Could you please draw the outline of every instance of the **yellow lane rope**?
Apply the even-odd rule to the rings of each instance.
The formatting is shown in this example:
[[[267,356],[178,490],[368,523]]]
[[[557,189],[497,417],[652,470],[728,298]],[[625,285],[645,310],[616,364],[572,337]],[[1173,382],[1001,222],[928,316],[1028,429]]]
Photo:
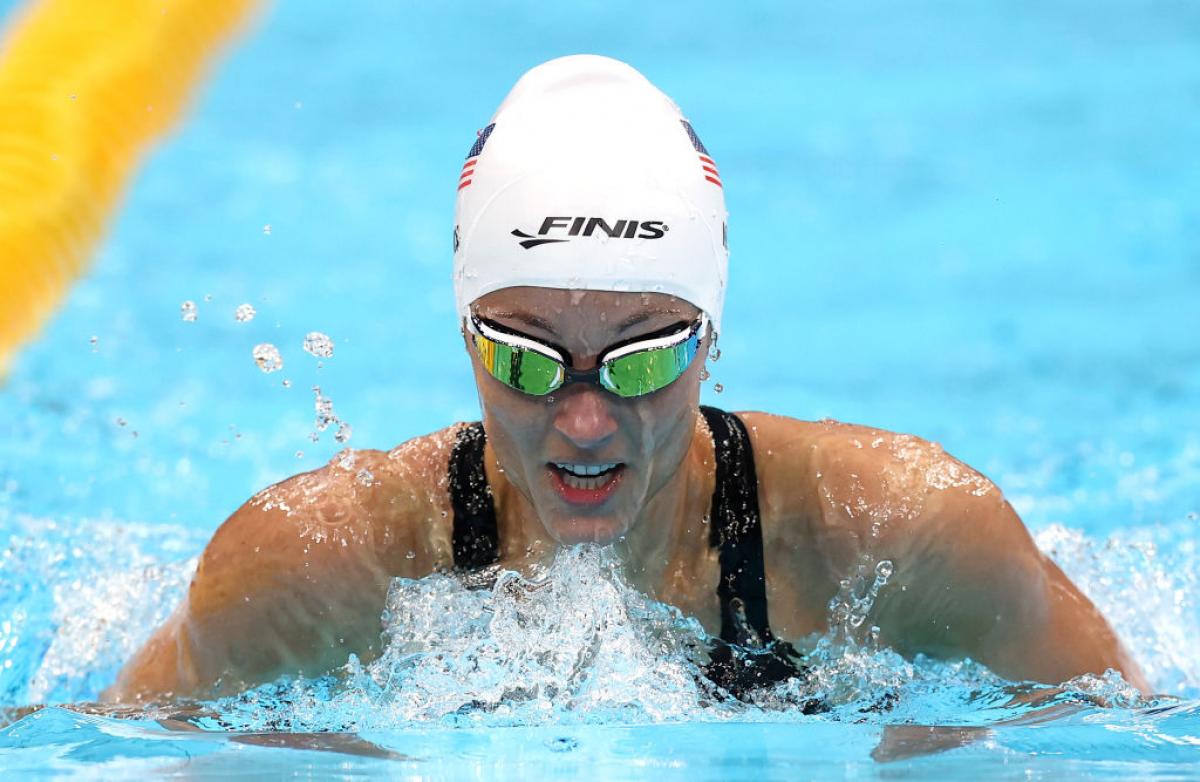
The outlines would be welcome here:
[[[34,335],[84,267],[143,152],[176,122],[217,51],[248,19],[257,0],[37,0],[17,14],[0,46],[0,380],[4,375],[16,348]]]

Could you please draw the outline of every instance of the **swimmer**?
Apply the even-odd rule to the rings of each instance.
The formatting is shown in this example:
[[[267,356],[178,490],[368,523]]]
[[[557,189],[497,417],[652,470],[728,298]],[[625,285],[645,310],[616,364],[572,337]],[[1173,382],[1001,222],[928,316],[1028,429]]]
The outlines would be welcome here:
[[[1144,692],[1148,682],[1097,608],[1038,547],[996,485],[931,442],[866,426],[796,420],[761,412],[727,412],[698,405],[706,358],[720,333],[728,262],[726,211],[719,167],[676,105],[632,67],[608,58],[581,54],[544,63],[525,74],[472,142],[458,182],[453,256],[459,323],[479,394],[483,422],[455,425],[387,451],[346,451],[322,469],[292,477],[255,495],[220,527],[204,551],[184,602],[127,664],[104,698],[124,702],[224,695],[286,675],[318,676],[381,653],[382,611],[392,578],[419,578],[438,570],[484,571],[495,566],[525,572],[552,559],[558,547],[584,543],[612,545],[636,588],[695,617],[720,641],[708,671],[732,690],[754,684],[720,678],[731,648],[766,652],[754,675],[765,682],[800,673],[790,646],[830,631],[830,602],[863,563],[892,570],[868,616],[881,641],[903,654],[978,660],[1006,678],[1053,683],[1114,668]],[[781,337],[776,360],[798,361]]]

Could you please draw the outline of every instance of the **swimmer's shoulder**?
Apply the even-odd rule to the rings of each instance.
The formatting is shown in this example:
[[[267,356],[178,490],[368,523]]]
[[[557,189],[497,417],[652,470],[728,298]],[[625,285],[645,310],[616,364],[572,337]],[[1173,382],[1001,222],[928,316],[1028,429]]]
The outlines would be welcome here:
[[[291,477],[258,493],[224,527],[259,528],[258,536],[269,528],[274,536],[301,538],[308,558],[326,549],[336,550],[344,545],[366,546],[387,576],[417,577],[452,564],[452,514],[447,482],[449,460],[461,423],[404,442],[388,450],[368,449],[346,449],[338,453],[323,467]]]
[[[751,434],[760,481],[760,500],[778,516],[802,516],[814,524],[847,528],[857,533],[868,532],[874,523],[912,521],[956,495],[1003,501],[998,488],[982,474],[946,452],[939,444],[910,434],[829,419],[808,421],[758,412],[739,413]]]
[[[453,566],[452,539],[453,514],[448,484],[449,462],[463,424],[457,423],[431,433],[410,439],[388,450],[364,450],[351,452],[352,460],[344,469],[344,481],[351,475],[373,521],[373,534],[382,559],[395,575],[414,576]],[[344,455],[338,455],[329,465],[333,469]]]

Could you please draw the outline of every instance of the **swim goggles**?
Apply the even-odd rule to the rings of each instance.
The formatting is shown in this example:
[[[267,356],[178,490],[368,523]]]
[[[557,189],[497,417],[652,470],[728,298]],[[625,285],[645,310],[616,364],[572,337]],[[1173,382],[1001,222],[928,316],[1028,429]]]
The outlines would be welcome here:
[[[652,393],[673,383],[687,370],[696,354],[707,323],[707,316],[702,312],[699,318],[681,329],[676,326],[609,347],[602,353],[597,367],[589,370],[573,370],[568,351],[507,331],[497,324],[472,314],[468,321],[470,334],[483,366],[490,375],[512,388],[530,395],[544,396],[571,382],[585,382],[597,385],[623,398],[632,398]]]

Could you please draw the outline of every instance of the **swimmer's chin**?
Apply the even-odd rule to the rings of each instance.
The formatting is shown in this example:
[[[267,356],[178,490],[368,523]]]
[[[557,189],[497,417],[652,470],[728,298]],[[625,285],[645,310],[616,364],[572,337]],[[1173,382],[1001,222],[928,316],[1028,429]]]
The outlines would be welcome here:
[[[621,519],[586,517],[571,517],[546,522],[545,525],[550,535],[561,545],[594,544],[605,545],[613,543],[626,534],[628,528]]]

